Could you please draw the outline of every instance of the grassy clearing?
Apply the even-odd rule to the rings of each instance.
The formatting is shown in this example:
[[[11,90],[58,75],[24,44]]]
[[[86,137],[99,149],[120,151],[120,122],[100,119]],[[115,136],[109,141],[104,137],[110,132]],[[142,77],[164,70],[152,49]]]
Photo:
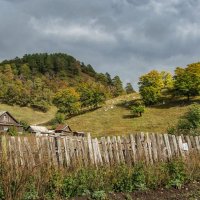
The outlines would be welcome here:
[[[117,135],[121,135],[138,132],[157,132],[161,133],[165,132],[168,127],[176,124],[180,116],[182,116],[187,110],[189,105],[181,103],[173,103],[165,105],[162,105],[155,107],[146,108],[145,112],[142,117],[137,117],[133,118],[130,114],[130,110],[124,107],[117,106],[120,102],[133,100],[138,98],[138,94],[132,94],[134,95],[122,96],[122,97],[107,101],[106,105],[99,109],[95,111],[71,118],[67,122],[73,130],[77,130],[86,132],[90,132],[94,136]],[[113,106],[113,109],[110,107]]]
[[[45,113],[38,111],[32,109],[27,107],[11,106],[4,104],[0,104],[0,110],[7,111],[11,113],[16,119],[20,121],[23,120],[30,124],[40,124],[48,121],[54,117],[56,112],[56,108],[55,107],[51,107],[51,109],[46,113]]]

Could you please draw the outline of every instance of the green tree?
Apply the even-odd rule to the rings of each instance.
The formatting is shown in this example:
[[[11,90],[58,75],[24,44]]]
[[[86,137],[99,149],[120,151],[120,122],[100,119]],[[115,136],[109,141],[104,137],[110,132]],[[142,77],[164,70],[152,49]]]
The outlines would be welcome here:
[[[185,68],[181,68],[181,67],[176,68],[175,73],[174,80],[175,78],[174,89],[176,95],[180,95],[187,96],[188,101],[189,101],[191,96],[196,96],[200,94],[200,63],[194,63],[189,65]]]
[[[123,94],[124,91],[121,79],[120,80],[119,76],[115,76],[112,80],[113,90],[114,88],[113,95],[116,97]]]
[[[131,107],[131,112],[133,115],[137,115],[142,116],[142,112],[143,114],[145,110],[145,106],[141,105],[136,105]]]
[[[133,88],[131,83],[127,83],[125,89],[127,94],[130,94],[135,92],[135,90]]]
[[[59,91],[55,94],[54,100],[53,98],[53,103],[58,107],[59,111],[60,112],[69,115],[69,116],[79,112],[80,107],[80,103],[79,101],[80,97],[79,93],[76,92],[74,88],[66,88],[68,89],[64,89]]]
[[[102,89],[98,84],[86,83],[79,84],[78,89],[78,90],[80,94],[80,99],[82,108],[83,107],[91,107],[89,106],[96,108],[98,107],[98,105],[105,102],[106,96]]]
[[[148,73],[140,77],[139,82],[139,89],[140,95],[141,95],[143,100],[146,105],[151,105],[157,103],[161,97],[161,91],[164,86],[164,85],[161,73],[155,70],[153,70]]]

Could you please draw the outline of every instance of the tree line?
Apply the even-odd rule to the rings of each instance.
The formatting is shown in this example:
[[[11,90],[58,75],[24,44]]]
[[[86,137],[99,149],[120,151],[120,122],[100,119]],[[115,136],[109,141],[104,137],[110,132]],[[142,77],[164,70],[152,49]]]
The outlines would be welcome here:
[[[193,63],[188,65],[185,68],[179,67],[176,68],[173,76],[171,73],[163,71],[161,72],[156,71],[158,70],[153,70],[146,74],[140,77],[138,85],[139,85],[139,91],[143,101],[145,105],[153,105],[161,101],[167,97],[171,96],[174,97],[179,96],[177,97],[183,96],[187,97],[188,102],[189,101],[191,97],[197,96],[200,95],[200,64],[199,62],[197,63]]]
[[[124,91],[122,82],[119,76],[111,77],[109,73],[97,73],[91,65],[85,65],[84,63],[77,60],[70,55],[59,53],[52,54],[42,53],[40,54],[27,54],[20,58],[17,57],[11,60],[5,60],[0,63],[0,102],[11,105],[28,106],[45,112],[54,104],[58,107],[59,111],[68,114],[76,113],[80,111],[80,109],[87,108],[96,108],[108,98],[116,97],[125,93],[125,90],[129,93],[133,90],[132,85],[129,83]]]

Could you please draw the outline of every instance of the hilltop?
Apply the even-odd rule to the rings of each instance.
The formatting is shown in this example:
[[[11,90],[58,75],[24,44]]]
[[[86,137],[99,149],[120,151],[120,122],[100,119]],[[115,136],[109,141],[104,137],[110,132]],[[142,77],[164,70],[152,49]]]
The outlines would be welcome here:
[[[109,73],[97,73],[90,64],[86,65],[82,62],[69,55],[62,53],[48,54],[44,53],[37,54],[27,54],[20,58],[16,57],[15,59],[5,60],[0,63],[0,103],[11,105],[17,105],[23,107],[30,107],[45,112],[49,110],[53,103],[54,94],[63,89],[72,88],[75,90],[81,89],[83,83],[88,85],[90,90],[95,89],[101,90],[101,92],[105,99],[111,98],[119,95],[123,92],[122,83],[119,76],[111,77]]]

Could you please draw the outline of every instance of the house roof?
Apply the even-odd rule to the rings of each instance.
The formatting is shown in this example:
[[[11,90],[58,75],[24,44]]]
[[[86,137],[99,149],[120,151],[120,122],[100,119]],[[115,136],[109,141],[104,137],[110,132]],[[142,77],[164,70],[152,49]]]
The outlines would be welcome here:
[[[21,126],[19,122],[7,111],[1,111],[0,109],[0,118],[3,114],[7,113],[15,122]]]
[[[60,124],[56,127],[55,131],[61,131],[65,129],[66,128],[68,128],[71,132],[71,129],[68,125],[64,124]]]
[[[47,133],[48,131],[48,129],[47,128],[43,126],[38,126],[32,125],[28,128],[31,128],[32,131],[37,132]]]
[[[0,116],[1,116],[8,111],[1,111],[0,109]]]

